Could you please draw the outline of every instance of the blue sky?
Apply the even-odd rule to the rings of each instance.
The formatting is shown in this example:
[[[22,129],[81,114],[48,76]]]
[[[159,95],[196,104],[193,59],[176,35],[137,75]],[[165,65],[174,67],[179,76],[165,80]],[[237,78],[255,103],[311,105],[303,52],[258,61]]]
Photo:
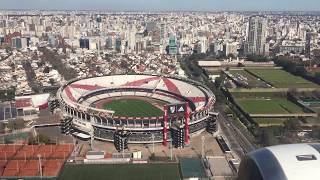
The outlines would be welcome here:
[[[320,0],[0,0],[0,9],[62,9],[60,10],[69,9],[83,9],[92,10],[96,9],[103,10],[144,10],[148,11],[163,10],[193,10],[197,11],[201,10],[205,11],[226,10],[265,10],[270,11],[270,10],[309,11],[316,11],[320,10]]]

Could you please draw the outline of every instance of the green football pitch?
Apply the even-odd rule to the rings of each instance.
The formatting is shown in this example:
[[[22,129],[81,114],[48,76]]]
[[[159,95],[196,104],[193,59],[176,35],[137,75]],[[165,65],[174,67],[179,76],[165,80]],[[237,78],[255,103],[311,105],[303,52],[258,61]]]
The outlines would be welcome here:
[[[274,98],[244,98],[240,99],[240,98],[236,99],[237,102],[241,108],[245,111],[250,114],[283,114],[300,113],[304,113],[303,109],[292,102],[287,100],[286,98],[276,98],[272,97]]]
[[[297,76],[295,76],[283,70],[277,69],[248,69],[248,71],[252,73],[269,83],[273,86],[277,88],[319,88],[320,86],[309,81],[301,77]]]
[[[104,103],[104,108],[106,109],[115,111],[114,115],[118,116],[137,117],[150,117],[161,116],[164,114],[162,110],[148,102],[140,99],[116,99],[112,101],[105,104]]]
[[[284,123],[285,122],[291,119],[289,118],[252,118],[259,126],[260,127],[276,126],[283,125]]]
[[[119,164],[113,165],[99,164],[77,165],[66,165],[62,171],[59,180],[177,180],[181,179],[180,177],[179,168],[178,164],[169,164]]]

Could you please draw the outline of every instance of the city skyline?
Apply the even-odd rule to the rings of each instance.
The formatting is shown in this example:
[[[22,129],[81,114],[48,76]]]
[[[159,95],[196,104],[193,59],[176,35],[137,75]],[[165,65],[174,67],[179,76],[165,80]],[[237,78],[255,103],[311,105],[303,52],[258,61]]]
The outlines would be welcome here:
[[[65,180],[102,180],[106,178],[126,180],[139,179],[165,180],[174,179],[282,180],[320,180],[320,172],[314,173],[320,161],[320,11],[310,11],[320,7],[320,3],[313,0],[284,0],[280,2],[273,0],[260,2],[253,0],[90,0],[0,0],[0,177],[9,179],[50,178]]]
[[[89,1],[85,0],[57,0],[53,1],[47,0],[27,0],[23,1],[19,0],[2,0],[1,5],[1,9],[30,9],[53,10],[100,10],[123,11],[319,11],[320,1],[314,0],[308,0],[304,1],[296,0],[288,0],[278,1],[274,0],[264,1],[263,2],[254,0],[227,0],[223,1],[215,0],[203,0],[199,1],[191,0],[150,0],[152,1],[140,0],[133,1],[131,0],[93,0]]]

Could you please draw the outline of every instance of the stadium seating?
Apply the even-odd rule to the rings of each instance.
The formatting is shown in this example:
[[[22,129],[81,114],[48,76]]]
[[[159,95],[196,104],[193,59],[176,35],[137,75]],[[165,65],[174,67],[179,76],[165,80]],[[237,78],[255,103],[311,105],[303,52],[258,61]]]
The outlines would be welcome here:
[[[158,89],[171,92],[177,94],[187,97],[204,97],[206,93],[211,94],[202,88],[192,84],[194,83],[187,82],[181,78],[177,79],[173,78],[156,76],[144,75],[116,75],[112,76],[108,76],[91,78],[83,79],[76,81],[68,85],[62,92],[62,97],[67,98],[72,101],[77,100],[83,94],[93,90],[97,90],[100,88],[120,88],[128,86],[131,87],[136,87],[154,89]],[[122,93],[114,92],[114,95],[110,96],[133,95],[135,93],[127,92],[123,91]],[[148,96],[143,92],[136,92],[135,94],[138,96]],[[199,106],[203,106],[203,103],[198,103]],[[98,97],[101,98],[106,98],[104,97]]]
[[[177,76],[165,75],[154,75],[141,74],[137,75],[116,75],[88,78],[72,80],[59,89],[57,96],[62,108],[65,112],[65,115],[73,118],[77,120],[82,119],[88,122],[94,118],[93,124],[95,137],[106,140],[112,140],[115,128],[120,125],[124,125],[132,132],[128,141],[150,141],[151,133],[155,134],[160,141],[163,137],[162,132],[158,133],[157,131],[163,129],[163,119],[158,117],[154,118],[148,117],[118,117],[114,115],[109,118],[110,112],[101,108],[103,104],[111,98],[126,96],[133,96],[150,98],[164,101],[171,104],[175,104],[183,102],[189,102],[189,108],[191,111],[192,117],[189,122],[191,126],[189,132],[195,132],[205,128],[205,121],[209,114],[204,112],[211,108],[214,103],[215,98],[211,91],[206,87],[194,81]],[[76,124],[83,127],[77,127],[84,132],[88,127],[89,123],[80,123]],[[86,118],[82,114],[87,114]],[[171,124],[171,120],[167,123]]]

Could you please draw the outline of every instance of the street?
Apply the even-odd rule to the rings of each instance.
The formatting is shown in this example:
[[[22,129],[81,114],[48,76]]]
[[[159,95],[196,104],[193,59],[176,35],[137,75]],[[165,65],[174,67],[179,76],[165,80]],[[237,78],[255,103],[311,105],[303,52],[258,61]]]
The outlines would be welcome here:
[[[228,117],[227,116],[223,111],[219,110],[217,111],[219,112],[218,121],[219,125],[225,137],[228,141],[231,149],[241,158],[247,153],[252,151],[256,149],[256,148],[247,138],[234,124],[232,119]]]

